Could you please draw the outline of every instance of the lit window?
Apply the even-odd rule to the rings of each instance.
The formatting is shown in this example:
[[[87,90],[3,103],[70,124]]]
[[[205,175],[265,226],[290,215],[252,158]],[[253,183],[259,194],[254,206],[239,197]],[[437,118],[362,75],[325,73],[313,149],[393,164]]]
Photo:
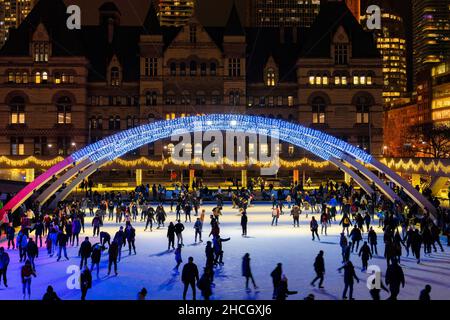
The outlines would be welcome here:
[[[313,76],[309,76],[309,83],[310,85],[314,85],[315,83],[315,77]]]
[[[41,82],[41,74],[40,72],[36,72],[35,75],[35,82],[36,84],[40,84]]]
[[[69,124],[73,121],[70,120],[72,119],[71,114],[71,103],[70,98],[66,97],[63,97],[59,98],[56,105],[57,109],[57,123],[60,124]]]
[[[292,96],[288,96],[288,106],[291,107],[294,105],[294,97]]]
[[[112,68],[111,69],[111,85],[114,86],[119,86],[120,84],[120,74],[119,69],[118,67],[114,67]]]
[[[24,98],[18,96],[13,98],[12,98],[10,102],[9,101],[11,120],[11,124],[24,124],[25,122],[25,102]]]
[[[313,99],[312,106],[312,122],[316,124],[321,124],[325,123],[325,113],[326,105],[325,100],[321,97],[317,97]]]
[[[24,149],[24,138],[22,137],[11,137],[10,144],[10,149],[11,155],[23,155],[25,154]]]
[[[48,61],[49,53],[49,44],[45,42],[37,42],[33,44],[34,57],[34,61],[37,62],[46,62]]]
[[[328,85],[328,77],[327,76],[323,76],[322,79],[323,86],[324,85]]]
[[[267,86],[275,86],[275,73],[274,69],[270,68],[267,70],[266,77],[266,82]]]
[[[353,79],[353,84],[355,85],[359,85],[359,77],[358,76],[354,76]]]
[[[360,124],[365,124],[369,123],[369,117],[370,101],[367,97],[363,96],[359,96],[356,101],[356,122]]]

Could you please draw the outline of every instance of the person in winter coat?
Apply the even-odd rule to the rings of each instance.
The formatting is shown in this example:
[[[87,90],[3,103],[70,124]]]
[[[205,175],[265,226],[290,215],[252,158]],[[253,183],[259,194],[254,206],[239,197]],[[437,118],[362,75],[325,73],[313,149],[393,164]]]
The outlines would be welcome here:
[[[53,287],[52,286],[48,286],[45,294],[44,295],[42,300],[45,301],[59,301],[61,300],[54,291]]]
[[[212,287],[211,289],[212,284],[211,280],[210,269],[205,267],[203,275],[200,278],[197,283],[197,286],[201,292],[201,295],[205,298],[203,299],[207,301],[210,300],[210,296],[212,295]]]
[[[175,239],[175,227],[172,221],[171,223],[170,221],[167,232],[168,244],[168,250],[170,250],[171,245],[172,247],[173,251],[175,249],[174,245]]]
[[[377,235],[375,231],[374,231],[372,227],[370,227],[368,234],[368,242],[370,245],[371,252],[372,256],[375,252],[376,255],[378,255],[377,248]]]
[[[114,263],[114,269],[116,277],[118,275],[117,268],[117,260],[120,248],[118,243],[117,240],[113,240],[108,250],[109,258],[108,267],[108,271],[107,275],[109,276],[111,271],[111,267]]]
[[[199,279],[199,274],[198,269],[196,265],[193,261],[194,261],[193,257],[189,257],[188,259],[188,263],[185,264],[183,268],[182,273],[181,279],[184,285],[183,294],[183,300],[186,300],[186,297],[189,286],[192,288],[193,296],[193,300],[196,300],[196,283]]]
[[[343,264],[345,261],[345,251],[348,245],[348,241],[346,236],[345,236],[343,232],[340,235],[340,240],[339,244],[341,248],[342,262]]]
[[[310,229],[312,233],[312,238],[313,242],[315,239],[315,234],[320,242],[320,238],[318,234],[318,224],[314,216],[312,216],[312,218],[310,222]]]
[[[34,260],[38,257],[39,251],[37,245],[33,240],[32,238],[29,238],[29,240],[26,248],[27,254],[28,259],[31,263],[33,270],[36,270]]]
[[[213,241],[213,247],[215,255],[215,264],[223,265],[223,253],[224,255],[223,247],[222,243],[230,240],[230,238],[222,238],[219,236],[214,236]]]
[[[125,233],[125,237],[128,243],[129,253],[130,256],[133,248],[133,250],[135,255],[136,255],[135,239],[136,235],[135,228],[134,228],[130,225],[129,224],[126,228]]]
[[[295,205],[292,207],[291,214],[293,217],[293,223],[294,227],[299,227],[299,219],[301,212],[301,210],[299,206],[297,205]]]
[[[12,225],[12,223],[10,223],[7,228],[6,231],[6,235],[8,242],[7,250],[8,249],[9,251],[10,247],[11,245],[12,247],[13,251],[16,247],[14,239],[15,237],[15,230]]]
[[[195,243],[197,243],[197,236],[199,237],[199,241],[202,242],[202,230],[203,224],[199,217],[197,219],[194,225],[195,235]]]
[[[101,231],[100,234],[100,238],[99,240],[101,245],[103,246],[107,243],[109,247],[111,242],[111,237],[109,233],[104,231]]]
[[[278,300],[282,301],[286,300],[289,295],[297,294],[299,292],[295,291],[290,291],[288,288],[288,280],[285,275],[283,275],[280,280],[276,291],[276,295],[275,299]]]
[[[180,245],[184,246],[183,242],[183,238],[182,233],[184,230],[184,225],[178,219],[178,221],[175,225],[175,233],[177,237],[177,244],[182,244]]]
[[[440,235],[441,231],[440,228],[433,223],[432,223],[431,227],[432,241],[432,245],[435,253],[436,252],[437,252],[435,245],[436,242],[440,248],[441,252],[444,252],[444,250],[440,240]]]
[[[432,289],[430,285],[427,284],[423,290],[421,290],[419,298],[420,301],[431,301],[430,295],[431,289]]]
[[[167,216],[164,209],[162,205],[161,204],[157,206],[156,213],[156,214],[158,226],[157,228],[158,230],[161,226],[164,227],[164,223]]]
[[[362,261],[362,272],[366,271],[368,267],[368,260],[371,259],[372,259],[372,254],[370,249],[366,241],[365,241],[359,252],[359,257],[361,257]]]
[[[356,243],[356,252],[358,252],[359,244],[359,243],[362,239],[362,234],[360,229],[355,225],[351,232],[350,233],[350,238],[352,241],[352,246],[351,251],[353,254],[355,245]]]
[[[354,300],[353,295],[353,290],[354,280],[355,278],[359,284],[359,279],[356,275],[354,267],[351,261],[347,260],[344,265],[338,269],[340,273],[343,268],[344,270],[344,289],[342,297],[344,300],[347,299],[347,290],[349,290],[349,298],[350,300]]]
[[[431,254],[431,249],[433,242],[433,238],[430,230],[427,225],[423,228],[422,235],[422,239],[424,247],[424,254]]]
[[[66,247],[68,242],[68,236],[64,233],[62,229],[61,229],[57,235],[56,244],[58,247],[58,256],[57,260],[58,262],[61,258],[62,251],[64,254],[64,256],[68,261],[69,259],[67,255],[67,251]]]
[[[36,277],[36,274],[32,267],[30,260],[26,260],[25,264],[21,269],[22,290],[23,294],[24,301],[26,297],[26,293],[28,293],[28,297],[30,300],[31,296],[31,282],[32,276]]]
[[[274,222],[277,227],[279,217],[280,215],[280,209],[277,204],[272,210],[272,225],[271,223],[272,227],[274,224]]]
[[[405,279],[403,271],[401,267],[398,263],[396,259],[394,259],[392,263],[388,266],[387,271],[386,269],[385,281],[389,288],[391,294],[389,298],[387,299],[392,300],[397,300],[397,297],[400,291],[400,284],[403,288],[405,285]]]
[[[104,247],[99,243],[97,243],[92,246],[91,261],[91,266],[90,270],[92,274],[92,272],[94,268],[95,265],[97,270],[97,273],[96,271],[97,278],[98,280],[99,276],[100,263],[102,252]]]
[[[72,234],[71,245],[74,246],[75,240],[76,238],[76,246],[80,245],[79,244],[79,235],[81,231],[82,228],[80,220],[78,217],[75,217],[75,218],[72,225]]]
[[[323,212],[321,215],[320,219],[321,227],[321,236],[325,230],[325,235],[327,235],[328,220],[328,216],[326,212]]]
[[[349,235],[349,228],[352,224],[352,223],[347,213],[344,213],[344,214],[339,224],[340,225],[342,225],[342,231],[343,233],[346,229],[347,235],[348,237]]]
[[[182,260],[181,252],[182,254],[182,245],[180,244],[178,244],[177,248],[174,253],[175,255],[176,267],[175,265],[174,270],[178,271],[180,265],[183,261]]]
[[[121,258],[121,254],[122,248],[125,244],[125,233],[123,230],[123,226],[120,226],[119,231],[117,231],[114,237],[113,241],[116,241],[118,246],[118,260],[120,263]]]
[[[278,263],[275,269],[270,274],[272,278],[273,288],[273,299],[276,299],[277,295],[277,289],[281,280],[282,274],[282,263]]]
[[[247,236],[247,229],[248,219],[246,211],[243,211],[241,215],[241,222],[242,232],[242,236]]]
[[[248,253],[246,253],[243,258],[242,263],[242,276],[245,277],[246,281],[246,290],[248,291],[250,290],[249,285],[249,280],[251,280],[253,285],[254,289],[257,289],[258,288],[253,277],[250,264],[250,254]]]
[[[144,230],[145,232],[150,225],[150,231],[152,231],[153,226],[153,222],[155,222],[155,210],[151,207],[149,207],[146,212],[146,218],[147,216],[146,225]]]
[[[16,242],[17,246],[19,249],[19,258],[20,258],[19,262],[21,262],[25,260],[26,258],[26,249],[28,241],[28,239],[23,230],[20,230],[17,237]]]
[[[80,299],[84,301],[86,298],[87,292],[92,286],[92,275],[86,263],[84,270],[81,272],[80,277],[80,286],[82,294]]]
[[[96,214],[92,221],[93,231],[93,237],[98,236],[99,236],[100,230],[101,225],[103,224],[101,219],[99,215],[97,214]]]
[[[85,237],[85,239],[82,243],[79,250],[78,254],[81,258],[80,265],[80,270],[84,269],[83,268],[83,265],[87,265],[87,261],[90,256],[91,256],[92,250],[92,246],[90,242],[88,237]]]
[[[418,229],[416,229],[412,235],[411,243],[411,247],[413,254],[417,260],[417,264],[421,263],[420,262],[420,258],[422,242],[422,237],[420,234]]]
[[[0,285],[3,278],[3,283],[5,287],[8,287],[7,282],[7,271],[10,260],[9,255],[4,249],[3,247],[0,247]]]
[[[44,231],[44,226],[41,220],[38,220],[35,225],[33,229],[35,233],[35,243],[38,244],[38,242],[41,248],[42,246],[42,238]],[[38,241],[39,239],[39,243]]]
[[[316,276],[311,283],[312,286],[315,286],[315,282],[319,279],[319,288],[325,288],[321,285],[323,284],[325,271],[324,261],[323,257],[324,253],[321,249],[315,259],[314,265],[314,269],[316,273]]]

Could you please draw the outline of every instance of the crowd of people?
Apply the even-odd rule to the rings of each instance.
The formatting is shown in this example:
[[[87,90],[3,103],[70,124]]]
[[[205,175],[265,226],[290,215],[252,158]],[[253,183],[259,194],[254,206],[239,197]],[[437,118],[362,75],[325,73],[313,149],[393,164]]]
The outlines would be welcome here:
[[[245,188],[212,191],[200,184],[176,186],[170,194],[164,186],[140,186],[130,193],[112,192],[92,192],[92,188],[86,181],[86,196],[81,201],[75,200],[60,202],[55,210],[50,210],[36,202],[24,204],[13,214],[9,212],[8,221],[1,228],[6,236],[5,242],[6,250],[0,247],[0,279],[7,288],[7,269],[10,262],[8,250],[18,250],[20,260],[23,298],[30,298],[32,278],[38,276],[36,261],[43,249],[57,262],[64,258],[68,260],[67,247],[78,247],[80,274],[81,299],[86,299],[88,292],[92,287],[92,272],[99,279],[101,258],[107,254],[108,265],[107,276],[114,268],[114,275],[118,276],[118,265],[122,257],[122,251],[128,249],[128,255],[136,254],[136,231],[134,224],[145,223],[143,231],[167,228],[168,251],[174,251],[176,273],[183,262],[183,253],[185,224],[192,224],[195,236],[194,243],[202,243],[205,220],[208,214],[202,207],[206,197],[216,203],[209,215],[210,230],[205,245],[205,263],[201,277],[193,257],[189,257],[182,270],[181,279],[184,287],[182,298],[186,299],[190,287],[195,300],[197,287],[206,301],[213,295],[215,269],[224,265],[224,243],[231,239],[221,235],[220,220],[225,201],[231,201],[231,207],[239,213],[243,237],[247,236],[248,215],[247,210],[257,198],[253,183]],[[299,227],[300,216],[308,219],[312,240],[316,241],[328,236],[327,229],[334,224],[342,228],[339,243],[341,250],[342,265],[337,271],[344,270],[344,282],[343,299],[353,299],[353,284],[355,280],[359,282],[351,255],[361,259],[362,272],[367,270],[369,260],[378,255],[378,244],[383,242],[386,265],[385,284],[371,290],[370,295],[376,300],[380,299],[380,288],[390,293],[389,299],[396,299],[405,281],[400,258],[412,254],[420,265],[422,248],[424,256],[443,249],[441,234],[447,235],[447,245],[450,245],[450,212],[438,206],[436,217],[426,211],[422,212],[417,205],[409,201],[402,189],[395,189],[401,200],[393,203],[380,193],[368,194],[356,189],[350,184],[328,181],[315,188],[308,188],[296,183],[288,189],[260,186],[260,195],[271,203],[271,226],[276,228],[282,216],[291,216],[294,229]],[[289,290],[287,277],[282,270],[282,263],[279,263],[270,275],[273,283],[273,299],[284,300],[298,292]],[[318,288],[324,289],[325,253],[322,249],[318,254],[313,265],[316,276],[311,283],[313,287],[319,281]],[[258,290],[250,265],[250,254],[246,253],[242,259],[242,275],[245,279],[245,290],[250,291],[249,282],[253,284],[254,290]],[[117,224],[117,230],[113,236],[103,229],[104,223]],[[44,299],[55,300],[60,299],[49,285]],[[420,295],[421,299],[429,298],[431,287],[427,285]],[[144,288],[137,296],[145,299],[148,291]],[[92,237],[86,236],[88,227],[92,229]],[[175,220],[167,224],[166,220],[173,215]],[[90,221],[89,226],[84,225],[87,217]],[[80,239],[80,234],[85,234],[84,239]],[[308,299],[315,298],[309,294]]]

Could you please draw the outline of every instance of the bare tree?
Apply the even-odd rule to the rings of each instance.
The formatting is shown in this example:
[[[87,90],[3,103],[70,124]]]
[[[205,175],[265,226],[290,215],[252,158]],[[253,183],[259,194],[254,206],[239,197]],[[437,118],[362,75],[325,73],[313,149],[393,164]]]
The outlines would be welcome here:
[[[410,127],[408,131],[408,140],[412,142],[412,148],[416,154],[421,153],[434,158],[450,158],[450,127],[445,125],[438,125],[431,123],[424,123],[426,124],[421,124]]]

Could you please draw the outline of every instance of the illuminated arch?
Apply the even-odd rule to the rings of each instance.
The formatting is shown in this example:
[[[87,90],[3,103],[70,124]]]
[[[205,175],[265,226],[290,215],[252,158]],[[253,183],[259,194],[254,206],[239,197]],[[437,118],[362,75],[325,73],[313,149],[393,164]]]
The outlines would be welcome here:
[[[370,165],[376,170],[383,173],[392,181],[403,189],[421,208],[427,209],[432,213],[436,212],[434,206],[424,197],[405,181],[366,152],[337,138],[317,130],[286,121],[256,116],[228,114],[210,114],[210,115],[186,117],[151,123],[125,130],[82,148],[38,177],[24,188],[6,204],[0,213],[0,219],[7,210],[14,211],[36,191],[52,178],[65,170],[69,169],[37,198],[43,203],[56,192],[64,183],[78,175],[63,194],[67,195],[77,185],[73,183],[82,175],[91,174],[102,165],[123,155],[139,146],[154,142],[171,136],[195,132],[217,130],[259,134],[274,137],[305,149],[319,157],[332,163],[355,178],[356,182],[367,192],[371,192],[372,188],[365,184],[349,166],[368,178],[392,201],[399,200],[398,196],[389,188],[373,173],[365,165]]]

